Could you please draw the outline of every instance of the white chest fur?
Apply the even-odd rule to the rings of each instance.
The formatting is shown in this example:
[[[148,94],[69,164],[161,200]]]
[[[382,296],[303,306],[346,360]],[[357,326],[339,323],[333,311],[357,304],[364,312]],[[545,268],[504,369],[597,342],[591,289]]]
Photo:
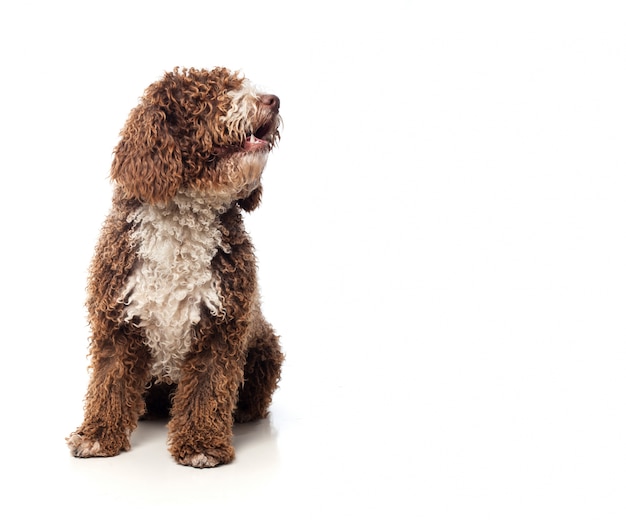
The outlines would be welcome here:
[[[143,205],[130,215],[129,221],[135,224],[132,239],[137,247],[138,261],[126,285],[123,296],[126,307],[125,319],[129,321],[138,316],[153,358],[152,375],[158,379],[168,382],[176,382],[180,374],[180,366],[191,346],[193,326],[199,322],[201,315],[201,308],[204,304],[214,316],[223,313],[220,290],[220,280],[211,269],[211,262],[219,247],[223,249],[221,233],[216,225],[218,211],[198,196],[191,194],[179,194],[169,203],[159,206]]]

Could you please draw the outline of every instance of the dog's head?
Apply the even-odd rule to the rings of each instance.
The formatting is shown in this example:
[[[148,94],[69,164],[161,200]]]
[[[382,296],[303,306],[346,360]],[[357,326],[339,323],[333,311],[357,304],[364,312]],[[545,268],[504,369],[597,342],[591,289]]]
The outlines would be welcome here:
[[[120,141],[116,147],[110,176],[122,189],[126,196],[151,204],[166,202],[183,189],[200,190],[224,203],[237,202],[244,210],[251,211],[258,205],[261,195],[261,177],[269,152],[279,139],[279,97],[260,93],[245,79],[223,68],[204,70],[177,68],[149,86],[137,107],[132,110],[122,131]]]

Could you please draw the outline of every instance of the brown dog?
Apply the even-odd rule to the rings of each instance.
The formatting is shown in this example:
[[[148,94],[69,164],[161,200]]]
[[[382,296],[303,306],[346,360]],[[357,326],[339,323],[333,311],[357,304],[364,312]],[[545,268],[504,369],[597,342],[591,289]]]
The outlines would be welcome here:
[[[111,176],[116,185],[111,210],[103,228],[90,271],[87,305],[91,330],[91,377],[86,397],[84,422],[66,441],[76,457],[111,456],[130,448],[130,435],[147,408],[171,404],[168,448],[177,462],[197,467],[210,467],[231,461],[235,455],[231,442],[233,420],[248,421],[265,417],[279,378],[283,358],[276,334],[261,314],[253,248],[243,226],[241,210],[254,211],[261,199],[261,176],[269,153],[279,138],[279,98],[258,93],[245,79],[222,68],[212,70],[176,69],[150,86],[124,126],[112,165]]]

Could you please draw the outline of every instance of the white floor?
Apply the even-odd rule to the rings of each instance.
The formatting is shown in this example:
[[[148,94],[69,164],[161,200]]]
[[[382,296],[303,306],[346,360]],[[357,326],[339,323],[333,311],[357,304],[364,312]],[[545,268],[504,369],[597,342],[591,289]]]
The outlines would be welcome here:
[[[63,0],[56,2],[5,3],[0,9],[2,50],[2,137],[0,355],[2,398],[0,517],[5,518],[210,518],[327,518],[553,520],[626,519],[626,126],[626,43],[621,2],[364,1],[298,3],[272,2],[108,2],[86,10]],[[80,422],[86,381],[87,331],[83,307],[86,270],[110,197],[107,175],[118,131],[145,86],[175,65],[237,68],[281,97],[282,139],[264,173],[264,205],[246,220],[257,250],[265,312],[281,336],[288,362],[268,420],[235,429],[236,461],[230,465],[205,471],[177,466],[167,453],[164,423],[142,423],[132,438],[133,450],[110,460],[72,459],[63,440]]]
[[[166,424],[162,421],[141,423],[132,438],[133,450],[112,459],[72,459],[62,440],[80,421],[81,384],[64,373],[65,383],[54,380],[37,364],[25,372],[13,363],[4,395],[12,400],[4,410],[5,446],[2,467],[5,478],[3,508],[18,507],[18,519],[58,512],[67,518],[100,517],[171,514],[227,514],[233,517],[318,518],[359,518],[368,514],[379,518],[620,518],[624,511],[623,486],[626,482],[623,353],[601,330],[592,334],[599,342],[588,348],[578,335],[590,332],[587,325],[572,324],[572,333],[557,326],[526,332],[509,324],[500,328],[485,317],[472,330],[464,320],[426,324],[417,316],[412,326],[393,331],[393,316],[387,314],[385,324],[373,324],[371,319],[358,322],[346,312],[346,332],[336,328],[328,338],[323,330],[305,330],[303,318],[286,326],[283,338],[289,359],[269,420],[235,427],[236,460],[230,465],[204,471],[176,465],[166,450]],[[73,362],[68,352],[58,356],[79,375],[82,356],[76,351]],[[40,356],[42,364],[55,367],[53,352]],[[493,310],[498,322],[509,313]],[[468,309],[474,320],[480,315]]]

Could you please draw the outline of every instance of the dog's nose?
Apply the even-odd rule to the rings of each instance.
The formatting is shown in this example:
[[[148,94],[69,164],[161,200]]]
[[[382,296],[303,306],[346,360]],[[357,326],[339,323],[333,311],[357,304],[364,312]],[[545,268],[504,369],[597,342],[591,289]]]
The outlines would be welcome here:
[[[280,100],[277,96],[273,95],[262,95],[260,99],[263,104],[268,106],[269,107],[274,110],[278,110],[280,107]]]

